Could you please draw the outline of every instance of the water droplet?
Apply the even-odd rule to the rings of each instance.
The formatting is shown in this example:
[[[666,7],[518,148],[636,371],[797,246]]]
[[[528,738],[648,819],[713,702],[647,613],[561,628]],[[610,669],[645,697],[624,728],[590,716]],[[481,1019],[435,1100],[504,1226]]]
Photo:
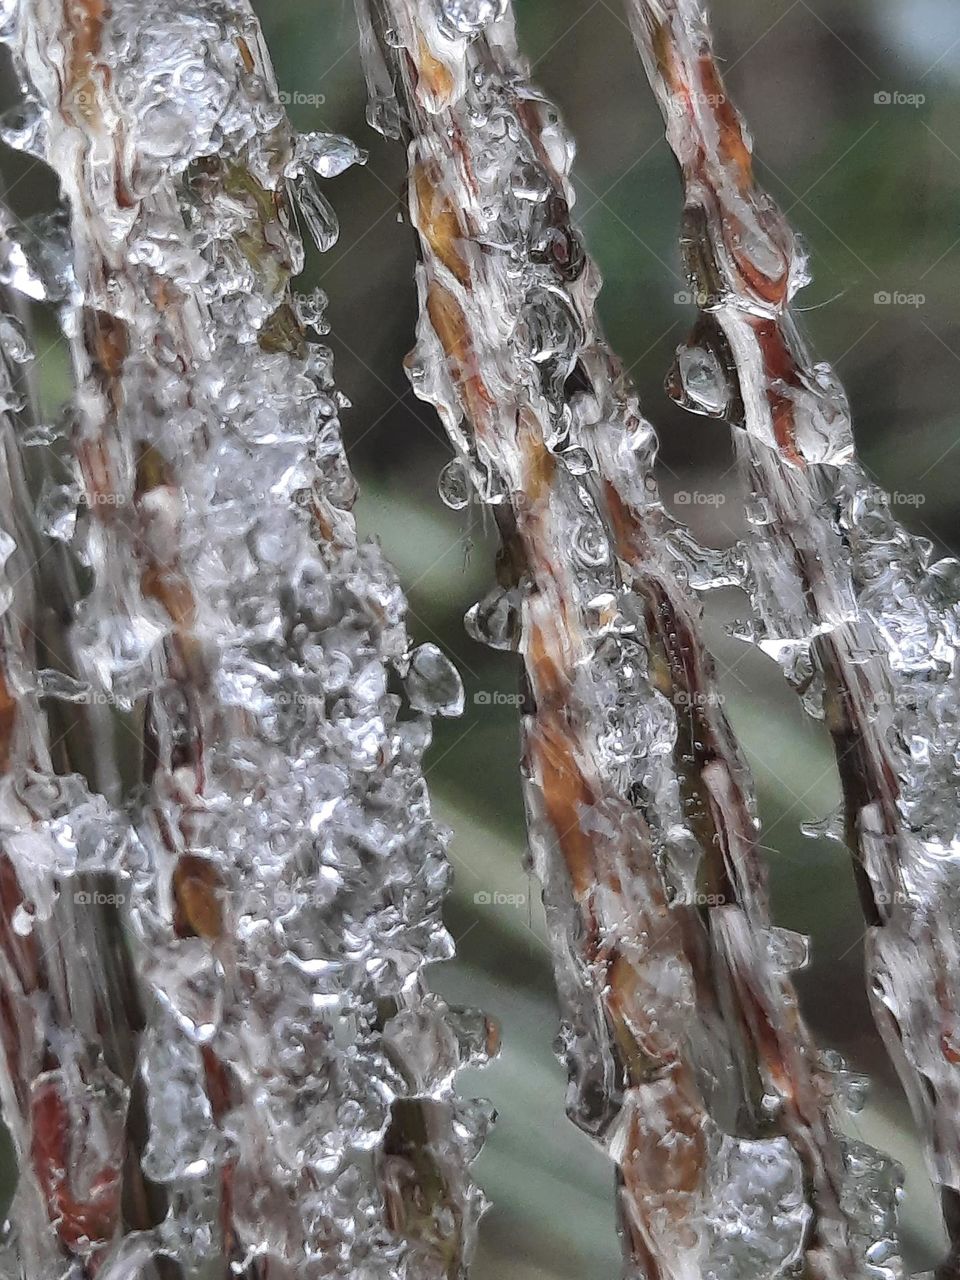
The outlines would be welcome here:
[[[45,480],[36,508],[37,522],[41,531],[49,537],[60,541],[69,542],[73,536],[76,526],[80,493],[77,485],[57,485]]]
[[[365,164],[369,153],[359,148],[350,138],[337,134],[313,132],[299,135],[296,142],[294,162],[300,172],[306,167],[311,168],[322,180],[337,177],[352,166]]]
[[[440,474],[438,486],[439,494],[445,505],[452,510],[461,510],[468,506],[471,494],[471,485],[466,466],[460,458],[454,458],[444,466]]]
[[[477,34],[486,26],[502,18],[506,7],[506,0],[441,0],[441,20],[450,32],[459,35],[472,36]]]
[[[730,398],[730,388],[726,374],[716,353],[708,348],[696,346],[684,346],[678,349],[676,364],[676,374],[679,380],[679,387],[673,382],[668,387],[669,392],[687,409],[704,415],[722,417],[726,411]]]
[[[18,364],[26,364],[34,357],[24,326],[15,316],[5,315],[0,315],[0,346],[7,357]]]
[[[464,707],[464,691],[462,681],[456,667],[436,645],[427,643],[420,646],[411,655],[410,666],[405,679],[405,685],[411,705],[415,709],[432,715],[437,714],[446,717],[455,717],[462,714]]]
[[[564,450],[561,456],[569,472],[573,475],[584,475],[592,472],[595,468],[593,457],[585,448],[575,446]]]
[[[468,633],[474,640],[499,650],[515,650],[519,644],[521,622],[518,593],[495,588],[482,600],[471,607],[465,616],[465,626]]]
[[[302,214],[311,237],[321,252],[326,252],[335,244],[339,234],[339,226],[336,214],[329,202],[319,188],[319,179],[313,170],[307,169],[294,181],[293,188],[297,204]]]

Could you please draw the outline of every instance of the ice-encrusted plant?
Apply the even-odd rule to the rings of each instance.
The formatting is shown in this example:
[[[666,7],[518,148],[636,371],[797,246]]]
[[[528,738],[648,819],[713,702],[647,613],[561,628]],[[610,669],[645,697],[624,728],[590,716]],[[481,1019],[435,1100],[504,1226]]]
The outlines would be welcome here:
[[[455,1072],[495,1046],[484,1018],[448,1009],[425,985],[424,967],[452,952],[439,912],[449,872],[421,773],[431,714],[457,714],[464,699],[457,671],[433,645],[410,649],[401,590],[377,547],[358,539],[323,319],[325,299],[290,292],[304,259],[298,222],[326,249],[338,222],[317,181],[363,159],[347,139],[290,130],[250,0],[7,0],[0,16],[25,92],[6,139],[46,161],[58,179],[66,217],[33,231],[0,217],[0,957],[0,1097],[20,1168],[0,1269],[22,1280],[453,1278],[466,1273],[484,1200],[468,1175],[490,1111],[456,1095]],[[738,563],[703,548],[663,510],[655,483],[656,437],[597,322],[598,274],[571,219],[573,142],[517,50],[510,0],[357,0],[372,124],[408,145],[408,210],[419,241],[420,326],[408,369],[416,393],[437,407],[456,452],[439,484],[448,506],[488,508],[500,534],[496,586],[467,616],[473,637],[521,655],[523,778],[533,862],[541,879],[562,1010],[569,1113],[616,1167],[627,1274],[640,1280],[899,1280],[896,1166],[840,1130],[851,1074],[817,1049],[802,1020],[790,972],[805,963],[806,940],[772,924],[751,779],[723,708],[695,592],[742,581],[758,612],[757,637],[832,727],[844,785],[846,827],[871,925],[875,1005],[927,1121],[948,1217],[956,1212],[954,939],[935,895],[953,888],[957,571],[899,528],[854,461],[846,401],[832,372],[810,361],[787,307],[804,269],[789,229],[751,180],[749,146],[718,79],[700,6],[692,0],[630,0],[638,39],[686,178],[689,270],[705,313],[672,384],[685,404],[735,422],[755,527]],[[20,295],[57,306],[77,388],[61,431],[40,423]]]
[[[867,928],[866,959],[873,1013],[926,1138],[931,1173],[940,1190],[952,1252],[943,1274],[955,1275],[960,1264],[960,955],[955,908],[960,884],[960,566],[954,558],[934,560],[932,545],[897,524],[884,493],[856,460],[847,401],[833,370],[812,357],[789,304],[808,277],[805,255],[779,209],[753,178],[750,138],[720,79],[703,5],[697,0],[629,0],[634,31],[683,176],[685,261],[702,313],[693,335],[679,351],[670,388],[689,409],[728,420],[749,501],[750,532],[742,546],[743,581],[757,615],[751,638],[779,662],[811,713],[825,721],[833,738],[843,796],[842,811],[827,829],[851,849]]]
[[[665,514],[654,481],[656,438],[599,330],[594,307],[599,279],[570,220],[572,144],[554,109],[531,85],[516,46],[510,6],[379,0],[359,10],[373,124],[409,144],[409,211],[419,237],[420,330],[408,370],[417,394],[436,405],[457,453],[441,477],[441,494],[456,509],[473,496],[493,513],[500,535],[497,588],[467,615],[473,636],[522,655],[524,780],[533,858],[543,886],[563,1014],[572,1119],[601,1142],[617,1167],[623,1232],[631,1276],[779,1275],[802,1263],[810,1276],[899,1275],[894,1223],[895,1173],[879,1155],[837,1136],[831,1096],[835,1087],[801,1023],[788,970],[803,962],[803,940],[771,927],[749,779],[721,705],[690,582],[716,581],[722,566]]]
[[[420,770],[432,713],[456,714],[463,696],[456,670],[431,646],[410,652],[401,590],[376,546],[357,539],[329,351],[307,336],[323,324],[319,297],[295,307],[289,285],[303,264],[298,215],[324,249],[336,238],[336,220],[317,183],[360,157],[345,139],[291,133],[252,11],[244,1],[27,0],[5,11],[5,30],[26,92],[19,139],[53,168],[66,204],[68,235],[37,262],[11,227],[3,246],[4,282],[58,303],[78,388],[61,450],[73,474],[45,478],[37,532],[21,464],[29,388],[13,385],[29,348],[13,318],[4,319],[6,514],[2,722],[2,1096],[20,1167],[4,1267],[30,1280],[235,1275],[257,1278],[461,1275],[483,1202],[467,1173],[488,1113],[451,1092],[457,1066],[485,1055],[493,1035],[482,1017],[452,1012],[424,988],[423,965],[452,953],[439,913],[449,871]],[[116,773],[53,760],[50,726],[67,706],[108,720],[97,750],[115,757]],[[64,602],[53,648],[34,621],[42,562],[68,542],[85,575],[84,591]]]

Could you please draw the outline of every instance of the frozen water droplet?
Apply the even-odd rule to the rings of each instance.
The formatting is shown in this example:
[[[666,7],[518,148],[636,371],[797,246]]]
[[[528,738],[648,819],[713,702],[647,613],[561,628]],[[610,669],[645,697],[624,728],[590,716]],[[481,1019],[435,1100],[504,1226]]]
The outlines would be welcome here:
[[[42,532],[53,539],[66,542],[73,537],[76,525],[80,495],[78,488],[74,485],[56,485],[46,481],[37,503],[37,523]]]
[[[801,833],[806,837],[814,839],[826,838],[844,844],[844,817],[842,808],[839,808],[821,820],[801,822],[800,827]]]
[[[751,494],[744,503],[744,511],[745,519],[754,526],[761,527],[775,523],[775,514],[769,500],[761,494]]]
[[[471,492],[470,478],[462,459],[454,458],[444,466],[440,474],[438,487],[440,496],[445,505],[452,510],[463,510],[469,503]]]
[[[676,365],[679,387],[672,383],[668,389],[689,410],[709,416],[723,417],[730,400],[730,388],[726,374],[716,353],[708,348],[696,346],[683,346],[678,350]]]
[[[551,185],[542,167],[526,161],[520,161],[511,173],[511,189],[516,199],[531,203],[543,203],[551,193]]]
[[[774,927],[767,930],[766,937],[767,950],[771,963],[775,968],[784,973],[799,971],[808,967],[810,959],[810,940],[805,934],[782,928]]]
[[[326,252],[335,244],[339,234],[339,224],[334,210],[319,188],[319,180],[314,170],[308,169],[295,180],[293,187],[297,204],[302,214],[311,237],[321,252]]]
[[[8,315],[0,315],[0,346],[7,357],[18,364],[27,364],[33,357],[33,353],[23,325],[16,317]]]
[[[294,295],[295,309],[302,326],[312,328],[317,334],[326,334],[329,330],[329,325],[325,318],[328,299],[324,290],[317,288],[307,293]]]
[[[12,926],[15,933],[21,937],[27,937],[32,933],[34,925],[34,914],[22,903],[17,906],[12,918]]]
[[[27,99],[8,109],[0,119],[0,136],[7,145],[14,149],[42,159],[45,153],[46,137],[46,127],[44,117],[36,102]]]
[[[361,149],[349,138],[342,135],[326,133],[306,133],[299,136],[296,143],[294,162],[301,172],[304,167],[311,168],[320,178],[329,179],[338,176],[352,166],[365,164],[368,157],[367,152]]]
[[[436,645],[426,643],[415,649],[411,657],[410,667],[405,680],[405,685],[411,705],[415,709],[432,715],[437,714],[446,717],[455,717],[462,714],[464,707],[464,688],[456,667]]]
[[[465,616],[465,627],[472,639],[498,650],[516,650],[520,635],[520,611],[517,593],[495,588],[482,600],[471,607]]]
[[[477,34],[486,26],[502,18],[506,7],[506,0],[441,0],[441,20],[448,30],[458,35],[472,36]]]
[[[592,455],[584,448],[575,446],[564,450],[561,456],[569,472],[574,475],[584,475],[594,471],[594,461]]]

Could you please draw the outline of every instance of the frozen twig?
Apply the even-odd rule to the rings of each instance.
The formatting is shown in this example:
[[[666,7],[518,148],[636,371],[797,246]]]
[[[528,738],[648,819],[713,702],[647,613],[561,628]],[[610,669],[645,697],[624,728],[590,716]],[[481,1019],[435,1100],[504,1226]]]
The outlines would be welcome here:
[[[109,875],[121,885],[107,925],[88,894],[72,904],[94,971],[77,974],[81,996],[119,982],[110,967],[132,955],[136,990],[104,1002],[84,1050],[92,1071],[110,1071],[109,1127],[70,1076],[52,1101],[68,1117],[48,1158],[107,1204],[93,1223],[84,1199],[70,1218],[51,1194],[15,1217],[23,1276],[49,1280],[21,1242],[56,1240],[80,1276],[239,1274],[258,1280],[338,1275],[452,1277],[462,1274],[483,1200],[466,1173],[488,1116],[452,1093],[457,1065],[485,1054],[492,1034],[482,1018],[451,1013],[424,988],[423,966],[452,952],[438,912],[448,875],[442,836],[432,821],[420,761],[430,736],[427,715],[400,717],[401,699],[387,689],[391,669],[406,675],[417,712],[455,714],[463,694],[455,671],[435,650],[409,652],[402,593],[376,547],[359,542],[349,510],[355,490],[342,447],[329,351],[307,340],[305,323],[322,324],[320,299],[295,302],[289,284],[303,263],[288,187],[322,248],[334,241],[337,223],[316,181],[358,158],[347,140],[291,134],[252,12],[245,3],[23,0],[9,31],[43,147],[70,209],[71,250],[63,256],[64,317],[78,385],[73,443],[83,504],[77,542],[95,578],[71,628],[80,670],[47,683],[48,699],[108,705],[117,719],[125,804],[134,828],[100,822],[100,841],[76,857],[85,873]],[[31,891],[65,903],[61,881],[38,872]],[[70,1022],[67,1011],[43,1029],[52,1055]]]
[[[852,851],[867,927],[867,966],[874,1013],[923,1130],[954,1249],[942,1275],[957,1275],[960,1262],[960,958],[956,911],[960,886],[958,631],[959,568],[954,559],[933,562],[931,545],[906,533],[891,516],[888,500],[855,460],[847,404],[831,368],[813,361],[790,309],[791,297],[807,281],[806,260],[783,216],[754,180],[750,140],[718,74],[703,7],[697,0],[630,0],[632,26],[684,177],[686,265],[703,314],[692,337],[679,353],[671,389],[690,409],[728,419],[749,498],[750,533],[744,542],[745,582],[760,620],[756,642],[778,660],[812,712],[825,719],[834,740],[843,794],[843,814],[836,831]]]
[[[872,1261],[883,1255],[889,1276],[899,1274],[893,1227],[895,1178],[877,1154],[843,1143],[832,1125],[829,1081],[800,1019],[787,970],[803,960],[802,940],[771,928],[748,779],[724,715],[687,580],[715,579],[722,570],[662,510],[653,479],[655,437],[600,333],[594,309],[599,280],[570,221],[572,145],[553,108],[529,83],[507,4],[380,0],[359,10],[373,124],[409,141],[409,206],[420,240],[421,331],[408,367],[416,392],[437,407],[458,454],[441,478],[441,494],[457,508],[473,493],[493,511],[500,532],[499,587],[467,615],[472,634],[500,648],[519,648],[524,664],[523,754],[531,845],[543,887],[564,1019],[571,1118],[602,1143],[617,1166],[625,1243],[632,1276],[781,1275],[803,1256],[811,1276],[873,1276]],[[734,1217],[747,1225],[733,1245],[723,1225]]]

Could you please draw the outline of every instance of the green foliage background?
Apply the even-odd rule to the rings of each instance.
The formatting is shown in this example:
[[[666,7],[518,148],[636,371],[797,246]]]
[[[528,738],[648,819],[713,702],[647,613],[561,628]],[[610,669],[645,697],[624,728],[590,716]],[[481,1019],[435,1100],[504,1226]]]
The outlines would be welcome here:
[[[475,1171],[495,1205],[484,1222],[474,1280],[593,1280],[619,1273],[611,1172],[607,1160],[564,1119],[564,1076],[551,1051],[558,1023],[537,892],[525,871],[515,709],[516,663],[468,641],[460,619],[491,581],[492,541],[477,515],[447,512],[436,495],[436,477],[449,454],[437,421],[411,394],[401,366],[415,323],[413,234],[400,217],[403,153],[368,130],[350,0],[258,0],[282,87],[294,95],[323,96],[322,105],[291,105],[298,127],[346,132],[371,150],[369,163],[327,187],[343,221],[341,241],[325,258],[312,257],[302,286],[326,289],[340,384],[353,402],[344,433],[362,488],[360,527],[381,537],[410,594],[414,637],[439,643],[458,660],[467,685],[467,714],[438,726],[428,768],[441,816],[451,825],[457,878],[447,917],[460,951],[457,961],[436,971],[436,986],[463,1003],[481,1005],[502,1023],[505,1048],[498,1062],[463,1079],[463,1090],[493,1098],[501,1116]],[[760,174],[808,240],[816,282],[800,297],[818,352],[839,367],[852,401],[864,461],[886,489],[914,497],[903,518],[945,551],[955,547],[960,481],[958,436],[960,241],[960,21],[952,0],[714,0],[730,86],[754,127]],[[634,376],[662,439],[662,487],[668,499],[695,490],[724,493],[721,506],[677,506],[705,541],[724,546],[737,538],[743,519],[725,427],[675,411],[661,388],[673,351],[692,321],[677,257],[680,187],[617,0],[517,0],[523,42],[541,84],[558,102],[578,141],[577,214],[607,280],[601,307],[610,338]],[[732,591],[710,599],[707,631],[722,666],[724,695],[756,772],[778,923],[811,934],[814,961],[799,979],[806,1012],[822,1044],[835,1048],[875,1080],[871,1100],[850,1130],[895,1152],[908,1171],[904,1218],[911,1264],[929,1267],[940,1249],[933,1201],[905,1105],[875,1036],[863,993],[861,924],[845,853],[836,845],[802,838],[798,824],[825,816],[838,800],[830,749],[822,727],[804,717],[770,662],[727,636],[726,626],[746,609]],[[51,197],[49,179],[6,154],[3,168],[18,214]],[[66,393],[65,365],[53,346],[42,364],[45,397],[54,406]],[[879,291],[924,295],[923,305],[876,305]],[[876,103],[881,91],[925,96],[920,107]],[[477,903],[476,894],[524,895],[521,906]]]

